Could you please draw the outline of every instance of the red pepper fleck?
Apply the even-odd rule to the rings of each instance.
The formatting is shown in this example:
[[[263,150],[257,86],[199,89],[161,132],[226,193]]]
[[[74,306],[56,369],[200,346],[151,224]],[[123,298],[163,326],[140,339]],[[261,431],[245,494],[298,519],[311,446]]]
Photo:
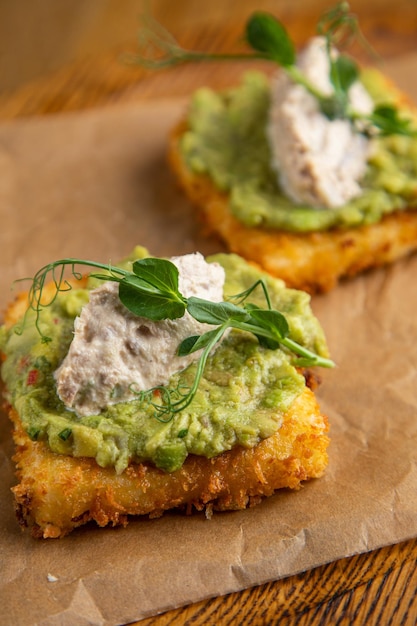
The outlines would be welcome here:
[[[159,397],[157,398],[161,397],[161,390],[159,389],[154,389],[153,391],[153,395],[155,398]]]
[[[29,355],[26,355],[20,358],[18,365],[18,370],[19,374],[21,372],[29,365],[30,359]]]
[[[28,372],[26,383],[27,386],[34,385],[37,381],[39,373],[39,370],[35,369],[33,369]]]

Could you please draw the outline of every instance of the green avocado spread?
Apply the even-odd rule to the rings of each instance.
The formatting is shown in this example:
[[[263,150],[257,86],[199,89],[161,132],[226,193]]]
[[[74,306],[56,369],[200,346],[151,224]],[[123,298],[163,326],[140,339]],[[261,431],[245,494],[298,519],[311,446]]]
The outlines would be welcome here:
[[[260,73],[247,73],[240,86],[219,94],[205,87],[197,91],[192,100],[188,117],[188,129],[181,138],[180,150],[187,165],[195,173],[209,176],[218,189],[230,194],[229,206],[237,219],[250,227],[260,227],[297,232],[308,232],[333,228],[353,227],[377,222],[385,215],[395,211],[417,207],[417,138],[395,135],[375,139],[367,170],[361,184],[362,194],[343,206],[336,208],[312,208],[304,205],[296,205],[281,192],[276,175],[271,166],[271,156],[266,134],[266,130],[270,98],[270,87],[266,76]],[[389,98],[380,73],[372,69],[365,69],[361,75],[361,80],[376,103],[388,102]],[[405,111],[409,118],[412,113]]]
[[[24,427],[32,440],[45,441],[53,452],[69,455],[93,457],[101,467],[112,466],[120,473],[133,461],[150,461],[166,472],[179,469],[189,453],[210,458],[237,445],[252,447],[279,429],[283,414],[305,387],[305,379],[292,365],[290,356],[280,349],[270,350],[262,348],[255,337],[241,331],[233,331],[209,358],[197,394],[189,406],[166,423],[157,420],[151,407],[137,400],[112,405],[98,415],[80,417],[65,407],[56,394],[54,372],[65,357],[72,339],[74,319],[88,300],[88,289],[73,289],[59,294],[53,303],[41,312],[42,331],[53,340],[42,342],[30,312],[22,332],[3,326],[0,330],[0,349],[5,357],[2,367],[2,376],[8,391],[8,399],[18,412]],[[303,292],[287,289],[281,281],[265,276],[273,306],[287,316],[292,338],[323,356],[327,356],[327,348],[323,332],[310,307],[308,295]],[[258,271],[235,255],[217,255],[207,259],[219,262],[226,270],[225,296],[239,293],[253,284],[259,277]],[[171,378],[170,386],[191,385],[194,378],[195,364]],[[146,251],[138,246],[132,258],[146,256]],[[253,294],[252,301],[264,306],[261,290],[258,297]]]

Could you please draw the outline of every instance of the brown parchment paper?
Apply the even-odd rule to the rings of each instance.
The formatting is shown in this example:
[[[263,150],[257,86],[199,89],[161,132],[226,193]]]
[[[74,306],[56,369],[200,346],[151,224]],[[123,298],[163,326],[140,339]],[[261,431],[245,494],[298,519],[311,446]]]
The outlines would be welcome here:
[[[15,521],[10,487],[15,483],[12,460],[11,428],[3,412],[0,416],[0,625],[109,625],[126,623],[182,605],[294,574],[333,560],[417,536],[417,323],[416,256],[388,267],[343,284],[330,293],[313,299],[313,306],[326,331],[337,369],[325,372],[318,397],[331,422],[330,464],[326,475],[295,493],[283,492],[244,512],[215,514],[210,521],[202,515],[187,517],[172,512],[157,520],[137,519],[125,529],[82,528],[62,540],[37,541],[21,531]],[[45,262],[65,256],[117,261],[137,243],[146,244],[154,254],[168,255],[200,250],[205,254],[223,249],[216,240],[202,236],[190,206],[177,190],[165,162],[166,133],[185,108],[182,101],[160,101],[119,106],[77,114],[0,124],[0,307],[12,297],[10,286],[15,277],[29,276]],[[402,60],[388,68],[406,88],[417,62],[417,57]]]

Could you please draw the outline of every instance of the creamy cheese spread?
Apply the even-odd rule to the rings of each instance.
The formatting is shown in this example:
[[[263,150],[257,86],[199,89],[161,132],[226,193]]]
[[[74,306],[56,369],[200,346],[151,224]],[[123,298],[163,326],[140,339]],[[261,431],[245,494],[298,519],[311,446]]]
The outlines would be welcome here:
[[[272,153],[272,165],[278,173],[280,185],[286,195],[297,204],[305,204],[315,207],[339,207],[361,193],[360,180],[365,172],[370,151],[370,140],[355,130],[350,121],[341,119],[330,120],[320,111],[317,99],[302,86],[293,82],[284,72],[280,72],[272,88],[271,101],[267,133]],[[297,66],[309,81],[325,95],[330,95],[334,92],[329,76],[330,68],[325,39],[318,37],[311,40],[299,56]],[[349,90],[349,103],[353,110],[362,114],[369,114],[373,109],[373,101],[361,83],[355,82]]]
[[[74,325],[74,336],[67,355],[55,374],[58,395],[67,407],[74,409],[78,415],[95,415],[107,406],[134,398],[138,391],[147,390],[159,385],[166,385],[173,374],[182,370],[199,357],[199,352],[186,356],[177,357],[176,352],[181,341],[187,337],[203,333],[213,327],[198,322],[187,313],[179,319],[154,322],[148,319],[139,317],[128,311],[120,301],[118,295],[118,283],[108,282],[91,291],[89,303],[83,307],[80,316],[76,318]],[[186,297],[196,296],[216,302],[223,301],[224,269],[218,263],[207,263],[201,254],[196,253],[170,259],[179,269],[179,291]]]

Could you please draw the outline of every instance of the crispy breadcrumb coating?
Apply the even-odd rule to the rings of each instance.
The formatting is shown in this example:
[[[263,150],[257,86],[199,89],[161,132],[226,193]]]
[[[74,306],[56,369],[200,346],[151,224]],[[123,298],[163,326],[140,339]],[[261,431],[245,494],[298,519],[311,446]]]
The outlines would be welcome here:
[[[239,447],[211,459],[190,455],[180,469],[172,473],[167,473],[147,463],[132,464],[119,476],[113,468],[102,468],[92,459],[60,455],[52,452],[44,442],[32,441],[24,431],[16,411],[11,408],[9,414],[15,425],[14,436],[16,451],[14,456],[19,484],[13,488],[18,519],[23,527],[29,526],[34,537],[62,537],[77,527],[93,520],[100,526],[126,525],[129,516],[146,515],[157,518],[166,510],[180,507],[189,513],[193,510],[236,510],[252,506],[281,488],[299,489],[302,481],[322,476],[327,465],[328,421],[321,413],[313,392],[307,386],[304,393],[298,397],[284,417],[282,427],[273,435],[252,448],[246,449]]]

